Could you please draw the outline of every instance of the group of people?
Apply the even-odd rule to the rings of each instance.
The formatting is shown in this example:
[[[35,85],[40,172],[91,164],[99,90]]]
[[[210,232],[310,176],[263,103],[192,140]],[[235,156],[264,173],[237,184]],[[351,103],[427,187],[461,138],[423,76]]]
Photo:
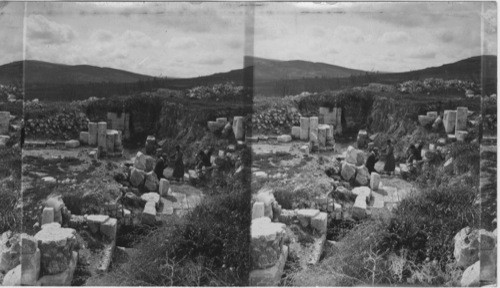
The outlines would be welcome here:
[[[175,154],[170,157],[174,164],[173,178],[178,181],[181,181],[184,177],[184,167],[183,154],[179,145],[176,145],[175,150],[176,150]],[[155,166],[154,171],[158,178],[159,179],[165,178],[164,173],[163,175],[164,170],[167,166],[167,159],[168,159],[167,155],[163,153],[159,155]]]
[[[415,145],[413,144],[410,145],[406,152],[406,163],[411,173],[417,169],[419,163],[421,163],[422,159],[421,153],[424,143],[421,141]],[[384,150],[385,156],[385,164],[383,170],[384,174],[392,175],[395,170],[395,164],[394,147],[392,141],[389,139],[386,146]],[[379,149],[376,147],[371,147],[369,153],[368,157],[365,164],[370,174],[373,172],[379,172],[375,170],[375,165],[379,160]]]
[[[175,154],[171,155],[170,160],[173,161],[173,172],[172,177],[177,181],[182,181],[184,177],[185,167],[184,168],[183,151],[182,153],[181,148],[178,144],[175,148],[176,151]],[[196,168],[198,172],[202,171],[204,167],[211,167],[212,165],[210,159],[213,150],[211,147],[206,153],[202,150],[199,151],[196,157]],[[159,179],[165,178],[164,173],[163,175],[164,170],[167,166],[167,162],[168,156],[163,153],[159,153],[157,161],[155,166],[154,171],[158,178]]]

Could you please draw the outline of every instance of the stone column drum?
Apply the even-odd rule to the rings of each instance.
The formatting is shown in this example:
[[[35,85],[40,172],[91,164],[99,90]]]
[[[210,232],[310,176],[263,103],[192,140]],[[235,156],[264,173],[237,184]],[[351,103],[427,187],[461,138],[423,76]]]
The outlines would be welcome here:
[[[97,123],[93,122],[89,122],[88,125],[88,130],[89,134],[88,145],[91,146],[96,146],[97,144],[98,132],[98,128]]]
[[[119,133],[115,130],[107,130],[106,135],[106,149],[107,153],[113,153],[114,151],[116,135]]]
[[[318,129],[319,121],[318,117],[310,117],[309,120],[309,140],[313,142],[318,142]]]
[[[102,149],[101,150],[102,152],[106,152],[107,148],[106,136],[107,130],[107,123],[105,122],[98,122],[97,125],[98,131],[97,129],[98,134],[97,141],[98,147]]]
[[[463,131],[467,130],[467,124],[468,108],[466,107],[457,107],[456,116],[455,128],[455,132],[458,131]]]
[[[342,109],[341,107],[337,107],[336,110],[336,119],[335,130],[335,134],[342,134],[342,125],[341,121]]]
[[[328,134],[328,130],[329,126],[324,124],[318,126],[318,142],[320,147],[325,147],[326,145]]]
[[[244,128],[244,118],[241,116],[235,116],[233,120],[233,129],[236,141],[237,140],[243,140],[244,138],[245,133]]]
[[[308,117],[301,117],[300,120],[300,140],[302,140],[307,141],[309,137],[309,127],[310,121]]]

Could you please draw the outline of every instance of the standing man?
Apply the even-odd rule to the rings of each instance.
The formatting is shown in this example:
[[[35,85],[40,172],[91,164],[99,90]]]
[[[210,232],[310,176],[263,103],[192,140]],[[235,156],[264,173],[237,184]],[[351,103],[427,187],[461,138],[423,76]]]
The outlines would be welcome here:
[[[173,176],[177,181],[181,181],[183,179],[184,175],[184,171],[183,154],[180,149],[180,146],[178,145],[174,148],[176,148],[176,152],[174,156],[173,154],[174,163],[174,167]]]

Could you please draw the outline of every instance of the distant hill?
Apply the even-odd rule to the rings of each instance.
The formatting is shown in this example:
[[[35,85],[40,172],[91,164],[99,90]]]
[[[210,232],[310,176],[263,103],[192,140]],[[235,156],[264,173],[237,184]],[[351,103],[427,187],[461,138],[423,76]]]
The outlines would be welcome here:
[[[389,84],[393,84],[409,80],[422,80],[426,78],[433,78],[471,80],[480,83],[482,64],[486,68],[485,81],[488,91],[496,91],[497,65],[497,56],[477,56],[437,67],[432,67],[420,70],[397,73],[374,73],[328,64],[311,62],[299,60],[283,61],[252,57],[246,57],[245,62],[246,68],[194,78],[158,78],[111,68],[104,68],[87,65],[64,65],[32,60],[14,62],[0,66],[0,84],[22,83],[23,65],[25,70],[27,99],[31,98],[70,100],[87,98],[91,96],[106,97],[112,95],[119,95],[144,91],[153,91],[158,88],[183,89],[199,86],[230,82],[240,85],[253,86],[257,94],[270,95],[292,95],[304,91],[317,92],[363,85],[375,82]]]
[[[430,78],[456,79],[480,81],[481,73],[481,68],[484,64],[485,72],[485,78],[496,79],[497,75],[497,56],[491,55],[477,56],[458,61],[453,63],[441,65],[441,66],[427,68],[413,71],[397,73],[383,73],[388,78],[394,77],[399,78],[419,78],[417,79]],[[485,63],[481,63],[483,59]]]
[[[255,57],[249,57],[248,63],[253,63],[254,69],[254,79],[257,81],[269,81],[287,79],[319,78],[344,78],[353,75],[360,75],[365,74],[368,72],[359,70],[347,68],[330,64],[297,60],[284,61],[267,59]]]
[[[280,79],[276,79],[272,77],[266,78],[261,78],[256,74],[255,89],[256,93],[262,95],[292,95],[300,93],[304,91],[315,92],[319,92],[327,90],[335,90],[364,85],[371,83],[394,84],[410,80],[423,80],[427,78],[440,78],[445,80],[454,79],[469,81],[473,81],[478,83],[484,82],[486,94],[496,93],[497,81],[497,56],[489,55],[482,56],[476,56],[441,66],[412,71],[396,73],[369,73],[355,74],[344,78],[336,77],[332,78]],[[482,82],[481,67],[484,67],[484,77]],[[259,67],[255,69],[259,72]]]
[[[13,82],[21,77],[24,66],[27,84],[51,84],[62,85],[71,84],[94,83],[110,82],[119,83],[132,83],[151,79],[151,76],[143,75],[116,69],[110,68],[104,68],[87,65],[71,65],[57,64],[33,60],[28,60],[24,61],[20,61],[0,66],[0,82]]]

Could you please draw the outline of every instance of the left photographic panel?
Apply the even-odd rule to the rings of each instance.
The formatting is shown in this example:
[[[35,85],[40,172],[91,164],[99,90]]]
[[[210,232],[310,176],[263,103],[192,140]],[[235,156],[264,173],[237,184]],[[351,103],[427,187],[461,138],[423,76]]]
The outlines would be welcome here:
[[[20,234],[22,230],[21,172],[21,152],[22,140],[21,131],[23,124],[23,62],[23,36],[24,26],[23,22],[25,7],[25,3],[12,3],[2,2],[0,6],[0,44],[0,82],[0,284],[9,285],[20,285],[21,255]]]
[[[112,2],[108,3],[30,2],[26,5],[25,54],[25,122],[26,140],[23,147],[23,210],[27,252],[22,264],[23,284],[50,286],[243,286],[247,284],[249,261],[250,198],[250,149],[238,137],[252,110],[251,84],[247,81],[249,68],[244,68],[246,6],[238,3],[184,3]]]

